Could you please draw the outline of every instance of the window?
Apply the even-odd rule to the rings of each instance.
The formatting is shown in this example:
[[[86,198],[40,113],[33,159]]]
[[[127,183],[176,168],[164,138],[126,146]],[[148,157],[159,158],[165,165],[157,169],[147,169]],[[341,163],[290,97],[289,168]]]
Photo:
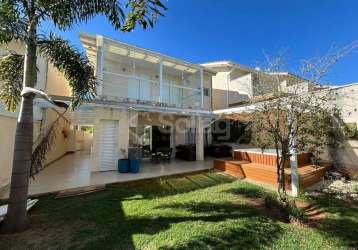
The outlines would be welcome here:
[[[204,88],[204,96],[208,96],[206,97],[210,96],[210,89],[208,88]]]

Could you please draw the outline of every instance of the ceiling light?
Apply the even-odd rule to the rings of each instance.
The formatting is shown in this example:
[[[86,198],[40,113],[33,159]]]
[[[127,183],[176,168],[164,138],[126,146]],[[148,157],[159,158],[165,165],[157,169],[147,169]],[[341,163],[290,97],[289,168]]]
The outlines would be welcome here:
[[[175,66],[175,64],[171,62],[167,61],[163,61],[163,65],[168,66],[166,67],[171,67]]]
[[[108,51],[112,53],[113,53],[126,56],[127,54],[128,56],[128,50],[124,48],[117,47],[109,45],[108,47]]]
[[[129,57],[131,57],[137,59],[143,59],[147,56],[144,54],[139,52],[133,51],[129,51]]]

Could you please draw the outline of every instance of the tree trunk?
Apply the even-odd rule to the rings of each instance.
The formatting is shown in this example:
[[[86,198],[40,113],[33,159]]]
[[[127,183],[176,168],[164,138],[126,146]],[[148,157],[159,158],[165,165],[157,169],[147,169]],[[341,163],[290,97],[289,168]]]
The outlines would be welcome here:
[[[285,148],[284,150],[284,146],[282,146],[281,153],[281,157],[279,157],[279,152],[277,147],[276,151],[277,157],[276,163],[277,167],[277,177],[278,191],[279,197],[281,202],[284,203],[287,201],[287,197],[285,185],[285,168],[284,170],[286,159],[287,161],[287,154]]]
[[[8,210],[1,229],[2,233],[11,233],[24,231],[29,228],[29,221],[26,208],[27,202],[28,188],[31,163],[31,159],[33,143],[33,101],[34,97],[32,94],[22,97],[17,125],[16,129],[14,150],[12,174],[11,179],[10,193]],[[36,58],[36,23],[30,21],[28,32],[29,38],[26,42],[26,48],[23,86],[30,87],[34,87],[37,81]]]
[[[284,149],[282,149],[281,154],[281,158],[279,163],[279,167],[277,172],[278,176],[278,191],[280,198],[281,202],[284,203],[287,201],[287,196],[285,182],[285,163],[287,159],[287,154]]]

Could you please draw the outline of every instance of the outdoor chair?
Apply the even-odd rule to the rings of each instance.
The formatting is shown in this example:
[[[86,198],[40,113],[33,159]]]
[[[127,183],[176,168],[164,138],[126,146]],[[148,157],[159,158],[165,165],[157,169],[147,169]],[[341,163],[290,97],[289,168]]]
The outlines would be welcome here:
[[[172,154],[173,148],[169,148],[168,150],[163,150],[162,153],[161,158],[164,160],[170,161],[171,160],[171,156]]]
[[[153,150],[151,154],[151,160],[152,162],[156,162],[159,163],[161,158],[161,152],[156,151],[158,150]]]

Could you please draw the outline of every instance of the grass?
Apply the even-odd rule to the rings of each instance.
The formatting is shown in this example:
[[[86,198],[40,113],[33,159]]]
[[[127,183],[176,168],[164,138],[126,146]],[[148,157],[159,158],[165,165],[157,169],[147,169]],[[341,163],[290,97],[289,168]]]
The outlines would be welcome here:
[[[316,228],[303,227],[282,222],[270,216],[252,203],[254,199],[263,198],[267,192],[263,188],[219,174],[208,173],[181,177],[133,183],[110,185],[105,191],[78,197],[55,199],[53,195],[43,196],[31,212],[32,228],[26,232],[14,235],[0,235],[0,249],[268,249],[344,249],[358,247],[357,237],[358,233],[358,205],[339,202],[328,197],[310,199],[311,202],[327,211],[329,217]]]

